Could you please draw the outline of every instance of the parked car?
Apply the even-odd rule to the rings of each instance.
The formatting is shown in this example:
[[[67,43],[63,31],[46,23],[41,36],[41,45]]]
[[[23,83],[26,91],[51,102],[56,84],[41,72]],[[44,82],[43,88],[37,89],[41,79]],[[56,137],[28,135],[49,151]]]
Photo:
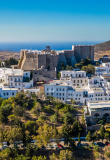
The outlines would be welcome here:
[[[96,143],[99,145],[97,146],[104,147],[105,145],[105,144],[101,142]]]
[[[87,143],[83,143],[84,146],[89,146],[89,144]]]
[[[106,140],[105,145],[110,145],[110,142],[107,142]]]
[[[9,146],[5,145],[1,148],[3,150]]]
[[[60,148],[65,148],[60,144],[56,145]]]

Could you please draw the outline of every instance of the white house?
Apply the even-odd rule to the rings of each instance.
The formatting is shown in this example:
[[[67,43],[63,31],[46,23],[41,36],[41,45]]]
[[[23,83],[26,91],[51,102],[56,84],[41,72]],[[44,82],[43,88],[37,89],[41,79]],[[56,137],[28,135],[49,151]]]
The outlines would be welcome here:
[[[0,82],[0,87],[9,88],[18,88],[19,91],[23,90],[24,88],[28,88],[33,87],[33,79],[30,79],[30,71],[24,71],[20,69],[3,68],[2,68],[0,70],[0,80],[1,84]]]

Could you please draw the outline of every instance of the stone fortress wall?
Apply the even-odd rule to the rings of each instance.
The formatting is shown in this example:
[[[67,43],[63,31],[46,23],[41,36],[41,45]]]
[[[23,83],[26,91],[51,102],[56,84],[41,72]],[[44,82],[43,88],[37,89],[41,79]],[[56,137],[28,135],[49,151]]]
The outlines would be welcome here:
[[[77,62],[80,62],[82,58],[83,59],[86,59],[87,57],[91,59],[91,61],[94,61],[94,46],[92,45],[78,45],[74,46],[73,44],[72,49],[73,51],[74,49],[74,55],[76,59]]]
[[[57,72],[60,68],[60,64],[63,63],[66,65],[70,65],[74,66],[74,64],[81,61],[81,59],[90,58],[93,62],[94,60],[94,46],[90,46],[90,45],[88,46],[72,46],[72,50],[66,50],[58,51],[54,51],[54,54],[52,54],[52,52],[50,48],[50,46],[46,46],[46,49],[42,51],[33,50],[35,51],[29,50],[21,50],[20,55],[20,60],[18,66],[18,68],[24,70],[28,70],[35,71],[36,75],[34,76],[37,78],[36,76],[40,76],[40,75],[45,77],[55,79],[56,77],[56,70]]]

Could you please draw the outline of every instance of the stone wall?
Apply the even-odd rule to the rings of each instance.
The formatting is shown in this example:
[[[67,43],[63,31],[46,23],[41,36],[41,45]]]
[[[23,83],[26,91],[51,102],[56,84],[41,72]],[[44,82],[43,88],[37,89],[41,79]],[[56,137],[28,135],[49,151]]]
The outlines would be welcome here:
[[[74,49],[74,55],[76,59],[77,62],[80,62],[82,58],[83,59],[86,59],[87,57],[91,59],[91,61],[94,61],[94,46],[89,45],[87,46],[74,46],[73,44],[72,49],[73,51]]]

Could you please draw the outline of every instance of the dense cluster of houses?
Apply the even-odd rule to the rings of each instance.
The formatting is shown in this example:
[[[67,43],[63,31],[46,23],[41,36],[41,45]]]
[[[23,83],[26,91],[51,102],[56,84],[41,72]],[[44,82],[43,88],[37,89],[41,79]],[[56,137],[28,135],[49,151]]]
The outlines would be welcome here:
[[[72,71],[61,71],[61,76],[60,80],[54,80],[49,84],[45,84],[45,94],[48,95],[52,96],[61,100],[65,102],[70,102],[72,98],[77,104],[80,104],[88,106],[86,112],[89,112],[89,117],[90,115],[92,120],[97,117],[98,118],[99,118],[106,115],[106,119],[108,117],[109,119],[110,115],[108,112],[110,109],[110,62],[107,63],[103,63],[99,66],[95,67],[95,75],[90,77],[87,77],[85,71],[76,70]],[[102,111],[104,110],[105,112]]]
[[[44,85],[44,91],[46,96],[50,96],[55,97],[55,98],[67,103],[71,103],[71,100],[75,100],[76,104],[87,106],[85,110],[85,115],[89,116],[89,117],[92,121],[96,118],[100,118],[104,116],[109,119],[110,115],[110,66],[110,62],[106,63],[103,63],[99,66],[95,67],[95,74],[90,77],[87,76],[85,71],[82,71],[78,69],[76,69],[72,71],[64,70],[60,72],[61,76],[60,80],[53,80],[49,83]],[[0,68],[0,97],[8,99],[10,97],[15,96],[17,92],[23,91],[27,91],[31,93],[35,93],[35,94],[39,92],[39,89],[34,89],[33,86],[33,79],[30,71],[24,71],[21,69],[4,68]]]

